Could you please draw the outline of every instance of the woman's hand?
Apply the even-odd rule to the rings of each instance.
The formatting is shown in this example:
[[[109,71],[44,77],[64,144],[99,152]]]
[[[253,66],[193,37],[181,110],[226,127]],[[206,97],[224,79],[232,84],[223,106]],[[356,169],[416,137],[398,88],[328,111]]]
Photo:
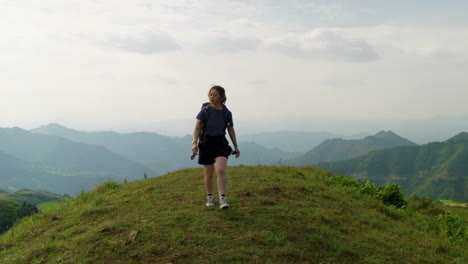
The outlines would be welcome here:
[[[192,143],[192,153],[196,155],[197,153],[198,155],[198,144],[199,143],[196,142]]]
[[[237,148],[235,148],[235,153],[236,151],[235,158],[239,158],[240,156],[240,150]]]

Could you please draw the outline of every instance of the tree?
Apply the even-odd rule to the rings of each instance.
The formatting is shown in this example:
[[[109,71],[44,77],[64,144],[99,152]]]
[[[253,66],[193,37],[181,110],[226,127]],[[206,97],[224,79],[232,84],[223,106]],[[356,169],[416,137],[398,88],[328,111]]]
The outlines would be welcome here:
[[[0,233],[4,232],[10,228],[14,223],[17,219],[17,214],[18,208],[22,206],[16,202],[7,200],[0,200]]]

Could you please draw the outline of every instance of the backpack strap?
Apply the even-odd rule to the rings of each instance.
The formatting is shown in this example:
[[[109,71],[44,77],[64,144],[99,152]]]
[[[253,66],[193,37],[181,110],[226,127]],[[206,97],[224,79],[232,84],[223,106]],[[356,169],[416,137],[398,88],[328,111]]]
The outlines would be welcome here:
[[[211,107],[209,102],[205,102],[207,103],[203,103],[201,109],[206,113],[205,117],[206,116],[204,120],[201,120],[201,131],[199,137],[199,142],[202,143],[204,138],[204,128],[209,118],[209,114],[211,111]],[[228,108],[224,105],[222,106],[223,108],[225,124],[224,129],[232,125],[232,119],[230,118],[229,117],[230,112]]]
[[[199,136],[199,144],[201,144],[204,140],[204,135],[206,123],[208,119],[209,115],[209,111],[210,107],[209,108],[210,103],[208,102],[204,103],[203,102],[201,109],[206,113],[205,115],[205,119],[201,120],[201,130]]]
[[[231,113],[227,107],[223,106],[224,113],[225,125],[225,130],[228,127],[232,126],[232,118],[229,118],[229,116]]]

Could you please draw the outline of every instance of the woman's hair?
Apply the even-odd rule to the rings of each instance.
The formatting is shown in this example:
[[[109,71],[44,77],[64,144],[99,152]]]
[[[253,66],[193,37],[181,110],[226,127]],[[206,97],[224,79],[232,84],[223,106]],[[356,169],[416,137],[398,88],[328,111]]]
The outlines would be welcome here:
[[[222,87],[218,85],[214,85],[214,87],[213,85],[209,91],[208,95],[210,94],[213,89],[217,90],[217,91],[221,98],[221,105],[225,105],[225,103],[227,99],[225,92],[225,89]]]

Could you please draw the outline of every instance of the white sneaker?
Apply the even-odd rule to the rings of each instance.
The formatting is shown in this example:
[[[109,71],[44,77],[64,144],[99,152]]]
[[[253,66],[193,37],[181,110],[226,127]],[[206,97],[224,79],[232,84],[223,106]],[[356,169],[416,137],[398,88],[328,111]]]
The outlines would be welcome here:
[[[206,206],[213,206],[215,205],[214,201],[214,197],[212,195],[208,195],[210,196],[207,196],[207,199]]]
[[[229,208],[229,206],[227,202],[226,203],[226,199],[225,196],[220,196],[219,199],[220,206],[218,207],[221,209],[225,209]]]

